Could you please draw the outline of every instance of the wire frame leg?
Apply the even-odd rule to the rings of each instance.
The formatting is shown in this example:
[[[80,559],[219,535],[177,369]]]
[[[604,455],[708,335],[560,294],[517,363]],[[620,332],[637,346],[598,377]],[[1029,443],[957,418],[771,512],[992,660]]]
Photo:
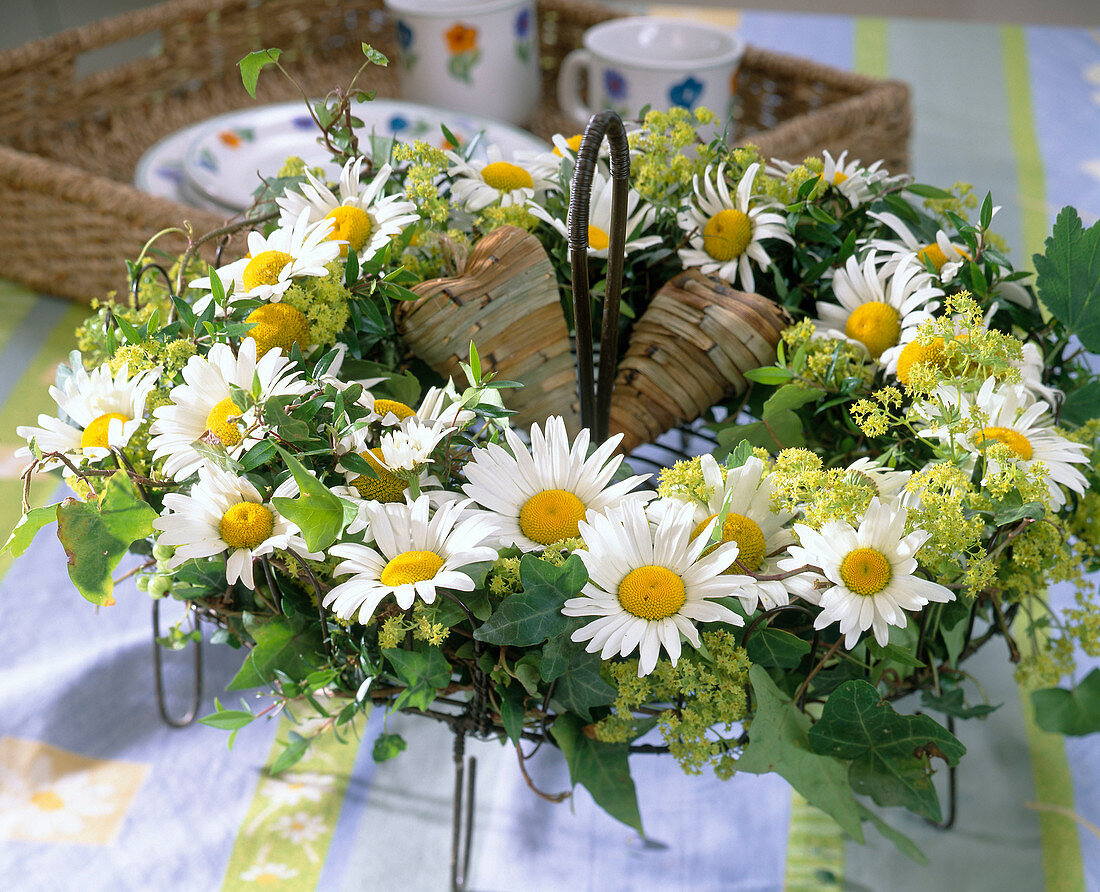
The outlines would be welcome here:
[[[465,730],[460,728],[455,731],[454,752],[455,778],[452,818],[451,877],[451,892],[465,892],[468,874],[474,825],[474,813],[476,782],[476,759],[472,756],[465,760]]]
[[[931,826],[941,830],[948,830],[953,826],[956,820],[958,799],[957,794],[957,770],[955,766],[948,766],[948,802],[946,818],[942,821],[938,822],[926,820]],[[955,720],[953,716],[947,715],[947,729],[951,734],[955,734]]]
[[[202,695],[203,656],[201,627],[194,613],[191,612],[193,628],[199,632],[199,638],[193,643],[193,679],[191,703],[188,711],[179,717],[172,716],[168,711],[164,687],[162,649],[157,640],[160,636],[160,599],[152,599],[152,639],[154,684],[158,711],[162,720],[171,727],[180,728],[187,727],[196,720]]]

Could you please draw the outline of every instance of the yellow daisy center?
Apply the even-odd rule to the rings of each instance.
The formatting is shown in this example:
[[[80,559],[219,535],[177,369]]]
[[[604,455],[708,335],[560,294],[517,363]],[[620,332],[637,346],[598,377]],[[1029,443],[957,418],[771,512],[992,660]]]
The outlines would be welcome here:
[[[898,357],[897,370],[897,379],[906,386],[909,382],[910,370],[915,363],[931,364],[941,368],[944,364],[944,340],[940,337],[927,344],[923,344],[918,341],[912,341],[904,347]]]
[[[434,552],[417,550],[402,553],[390,560],[383,569],[380,578],[381,585],[393,587],[432,579],[443,565],[444,559]]]
[[[844,172],[840,170],[837,170],[834,175],[833,180],[833,184],[838,186],[844,182],[849,179],[849,175]]]
[[[226,446],[234,446],[241,442],[242,434],[236,420],[230,422],[230,418],[235,418],[241,416],[241,411],[231,398],[227,397],[216,404],[210,411],[206,420],[206,428]]]
[[[487,164],[481,172],[482,178],[486,184],[502,192],[508,192],[523,188],[533,188],[533,179],[530,173],[519,166],[506,162],[501,161]]]
[[[593,225],[588,225],[588,240],[590,247],[596,250],[606,250],[609,245],[609,234],[601,228]]]
[[[686,601],[686,591],[682,579],[669,569],[660,566],[648,565],[636,569],[627,574],[619,585],[617,596],[623,609],[634,616],[651,621],[664,619],[677,613]]]
[[[711,217],[704,226],[703,234],[704,250],[713,258],[720,261],[728,261],[739,257],[746,250],[752,239],[753,225],[748,215],[740,210],[724,209]]]
[[[51,790],[35,792],[30,798],[31,803],[42,811],[50,812],[61,810],[65,804],[62,798],[55,792]]]
[[[360,453],[378,476],[373,478],[361,474],[350,482],[355,487],[363,499],[386,503],[403,502],[406,483],[383,466],[381,462],[382,454],[380,447]]]
[[[574,154],[578,153],[583,138],[583,134],[576,134],[569,137],[565,142],[569,149],[571,149]],[[555,146],[552,153],[561,158],[562,154],[560,148]]]
[[[927,245],[917,252],[917,259],[922,262],[928,261],[938,273],[949,260],[937,241]],[[965,258],[969,259],[969,255],[955,246],[956,251]]]
[[[897,344],[899,340],[901,329],[899,312],[892,306],[883,302],[874,301],[862,304],[853,311],[847,321],[845,329],[847,336],[863,343],[872,357],[877,359],[885,350]]]
[[[257,308],[248,315],[246,322],[256,324],[246,335],[256,341],[258,358],[273,348],[288,352],[295,343],[304,349],[310,342],[310,327],[307,319],[300,311],[285,303],[274,303]]]
[[[388,414],[392,414],[402,421],[408,418],[415,416],[415,410],[403,403],[395,400],[385,399],[376,399],[374,403],[374,411],[384,418]]]
[[[848,553],[841,563],[840,574],[844,585],[855,594],[863,596],[872,596],[883,590],[889,583],[892,577],[892,566],[888,558],[875,548],[860,548]]]
[[[251,291],[261,285],[275,285],[279,280],[279,275],[285,266],[292,261],[291,255],[277,250],[264,251],[252,258],[246,266],[242,274],[242,281],[246,291]]]
[[[273,530],[274,516],[270,509],[258,503],[244,501],[231,506],[224,514],[219,526],[219,530],[222,540],[231,548],[255,548],[269,538]]]
[[[346,241],[348,245],[342,245],[340,250],[341,256],[346,256],[349,246],[352,251],[358,252],[365,245],[371,234],[373,226],[370,216],[362,209],[350,206],[339,206],[328,213],[324,219],[334,220],[335,226],[327,239]]]
[[[82,449],[93,447],[107,448],[108,444],[108,434],[110,422],[116,418],[124,424],[132,419],[122,413],[106,413],[93,420],[83,431],[80,444]]]
[[[521,530],[525,536],[535,542],[546,545],[568,538],[576,538],[579,534],[578,522],[584,518],[586,506],[574,493],[559,489],[540,492],[528,499],[520,511],[519,522]]]
[[[761,529],[755,521],[743,515],[729,511],[722,529],[722,543],[736,542],[739,548],[737,558],[750,573],[758,570],[763,563],[766,551],[765,538]],[[695,539],[717,515],[710,516],[696,526],[690,538]],[[711,550],[719,544],[715,543]]]
[[[267,886],[274,885],[282,881],[284,877],[269,871],[261,873],[255,877],[256,884],[262,886]]]
[[[992,441],[998,442],[1008,447],[1021,459],[1030,460],[1033,455],[1033,449],[1031,443],[1025,436],[1014,430],[1002,427],[988,427],[982,429],[978,439],[978,444],[980,448]]]

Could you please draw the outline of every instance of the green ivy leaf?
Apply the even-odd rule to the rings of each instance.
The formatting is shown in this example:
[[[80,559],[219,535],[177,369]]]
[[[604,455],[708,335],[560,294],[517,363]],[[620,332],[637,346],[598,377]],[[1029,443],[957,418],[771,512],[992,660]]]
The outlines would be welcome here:
[[[256,99],[256,88],[260,71],[267,65],[276,63],[282,53],[281,49],[271,48],[249,53],[237,63],[240,70],[243,84],[246,90],[252,98]]]
[[[981,704],[971,707],[965,705],[964,694],[962,690],[958,688],[945,689],[938,695],[931,691],[926,690],[922,692],[922,705],[959,719],[983,718],[998,709],[1001,704]]]
[[[14,557],[19,557],[24,553],[42,527],[56,520],[58,515],[58,504],[53,504],[32,509],[22,516],[0,551],[8,553]]]
[[[616,698],[616,689],[603,679],[600,671],[601,663],[597,654],[582,653],[578,660],[572,661],[557,678],[553,695],[553,701],[570,712],[574,713],[588,721],[592,720],[590,708],[611,704]]]
[[[613,817],[644,835],[635,786],[630,774],[628,758],[629,749],[627,744],[610,744],[591,739],[585,734],[582,722],[573,715],[564,714],[557,717],[551,729],[551,733],[564,755],[569,769],[571,782],[575,786],[579,783],[587,789],[597,804]]]
[[[375,741],[372,748],[372,758],[377,763],[386,761],[397,756],[407,748],[407,742],[398,734],[381,734]]]
[[[86,599],[98,605],[113,603],[113,572],[133,542],[152,534],[152,522],[157,516],[156,511],[143,500],[126,474],[120,471],[110,477],[98,501],[84,502],[70,497],[57,506],[58,536],[68,556],[68,573],[75,586]]]
[[[322,644],[318,629],[307,626],[296,630],[287,619],[276,617],[264,623],[245,623],[255,643],[238,672],[227,686],[228,690],[248,689],[271,683],[277,670],[293,679],[305,679],[323,660]]]
[[[875,687],[862,679],[844,682],[826,701],[820,720],[809,731],[809,742],[815,753],[852,760],[851,779],[853,788],[884,806],[902,805],[934,821],[942,820],[939,801],[931,781],[930,757],[935,755],[956,766],[966,748],[951,734],[927,715],[899,715],[888,702],[883,701]]]
[[[579,557],[573,554],[558,568],[531,554],[525,554],[521,560],[520,573],[523,590],[504,599],[487,621],[474,633],[476,638],[491,644],[502,645],[531,646],[561,634],[567,625],[567,619],[560,611],[565,600],[578,594],[587,582],[587,573]]]
[[[439,647],[429,646],[421,650],[413,651],[396,648],[383,649],[382,653],[393,667],[397,675],[407,686],[391,706],[391,712],[408,706],[422,710],[427,709],[434,700],[438,689],[445,688],[451,679],[452,669]]]
[[[756,714],[749,729],[750,740],[736,766],[738,770],[758,774],[774,771],[782,776],[809,802],[832,816],[846,833],[862,844],[863,836],[858,808],[848,781],[848,766],[838,759],[816,753],[811,749],[808,737],[811,721],[775,684],[764,667],[753,664],[749,671],[753,693],[757,702]]]
[[[292,456],[282,449],[278,449],[279,454],[291,470],[299,489],[299,496],[294,499],[280,497],[271,499],[273,506],[286,518],[300,528],[309,551],[314,552],[322,551],[334,543],[344,528],[345,520],[344,502],[314,477]]]
[[[1100,352],[1100,243],[1100,221],[1086,230],[1073,207],[1065,207],[1059,214],[1045,245],[1045,253],[1034,255],[1033,260],[1037,275],[1036,285],[1040,299],[1052,315],[1064,323],[1069,330],[1077,335],[1086,349],[1092,352]]]
[[[579,663],[586,658],[584,645],[571,641],[571,634],[582,625],[583,621],[577,618],[569,618],[565,629],[559,634],[549,639],[543,648],[539,674],[544,682],[550,682],[561,676],[570,665]]]
[[[1042,730],[1073,736],[1081,736],[1100,731],[1100,669],[1094,669],[1073,689],[1052,688],[1033,691],[1031,696],[1036,722]]]
[[[508,738],[514,742],[520,742],[525,715],[524,690],[517,685],[510,684],[506,686],[497,684],[496,688],[500,701],[500,710],[502,722]]]
[[[912,840],[888,824],[879,816],[859,802],[858,807],[861,817],[865,820],[869,820],[884,837],[892,841],[900,852],[919,864],[925,865],[929,863],[929,859],[923,852]]]
[[[765,627],[753,632],[746,645],[746,650],[752,663],[769,667],[789,669],[796,668],[810,649],[810,643],[784,630]]]

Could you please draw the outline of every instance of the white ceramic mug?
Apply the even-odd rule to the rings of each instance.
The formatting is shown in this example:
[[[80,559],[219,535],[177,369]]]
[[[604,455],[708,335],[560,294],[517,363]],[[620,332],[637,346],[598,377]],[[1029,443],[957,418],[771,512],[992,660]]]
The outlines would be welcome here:
[[[587,121],[596,111],[612,109],[625,119],[636,119],[645,105],[663,111],[678,105],[690,109],[705,106],[723,118],[728,115],[735,90],[736,77],[746,44],[732,32],[713,25],[682,19],[642,16],[610,20],[585,31],[583,49],[574,50],[564,59],[559,72],[558,97],[561,108],[579,122]],[[578,74],[583,70],[587,72],[588,102],[581,100]]]
[[[398,39],[399,57],[397,61],[404,99],[518,124],[524,123],[533,115],[540,98],[539,48],[535,0],[384,0],[394,19]]]

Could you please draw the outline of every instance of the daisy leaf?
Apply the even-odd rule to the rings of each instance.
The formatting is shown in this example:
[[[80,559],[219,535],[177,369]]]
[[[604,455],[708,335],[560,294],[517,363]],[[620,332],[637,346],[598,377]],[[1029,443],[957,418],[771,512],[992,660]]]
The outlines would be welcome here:
[[[843,829],[858,842],[863,842],[860,814],[848,780],[848,766],[841,760],[811,750],[808,734],[812,722],[775,684],[764,667],[755,664],[749,671],[753,694],[757,702],[756,713],[749,730],[750,740],[736,766],[737,770],[757,774],[776,772],[787,780],[808,802],[832,816]]]

